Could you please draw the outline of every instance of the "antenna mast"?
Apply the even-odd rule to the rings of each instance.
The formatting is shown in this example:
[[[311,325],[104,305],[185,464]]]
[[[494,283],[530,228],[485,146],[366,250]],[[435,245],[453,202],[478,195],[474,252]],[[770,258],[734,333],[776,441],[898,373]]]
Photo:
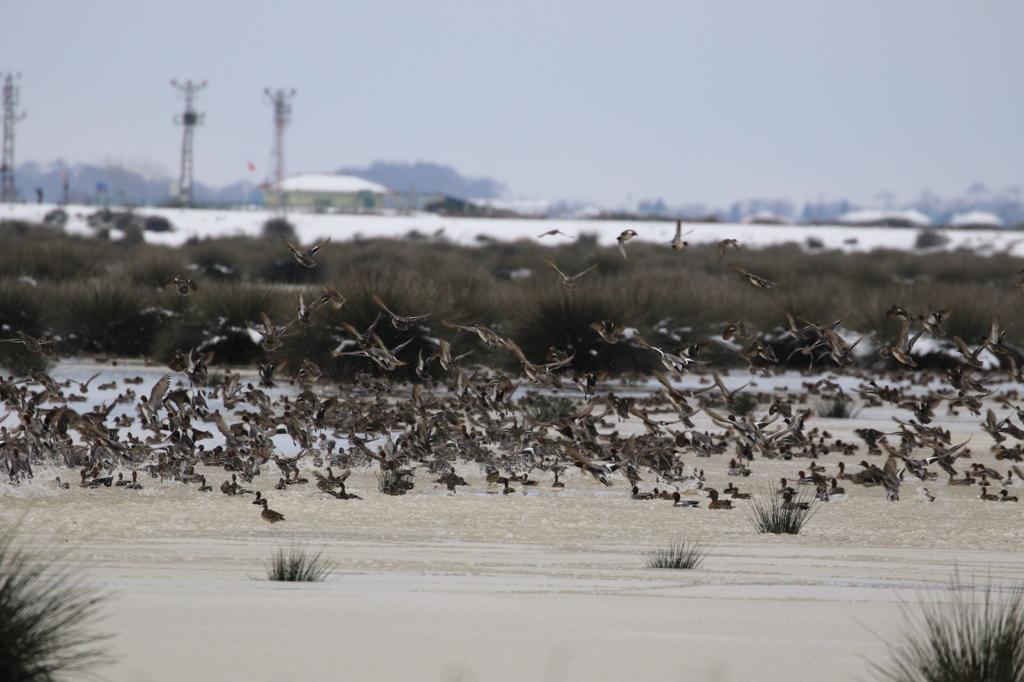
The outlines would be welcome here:
[[[174,117],[174,124],[183,126],[184,131],[182,144],[180,172],[178,187],[178,203],[184,206],[190,206],[193,198],[193,146],[194,128],[204,122],[204,114],[194,111],[194,100],[197,93],[206,87],[208,83],[204,80],[196,84],[190,79],[183,84],[173,79],[169,82],[176,89],[181,92],[185,102],[185,108],[183,113]]]
[[[20,89],[16,83],[21,78],[19,73],[8,73],[4,78],[2,91],[3,111],[3,124],[2,157],[0,157],[0,201],[7,203],[16,201],[17,197],[15,183],[15,124],[26,117],[24,112],[17,113],[20,96]]]
[[[269,88],[264,88],[264,95],[273,108],[275,129],[274,134],[273,153],[275,170],[273,194],[273,203],[277,212],[282,215],[286,213],[287,209],[285,196],[282,191],[282,184],[284,179],[285,165],[284,135],[285,129],[290,121],[292,108],[291,101],[297,93],[295,89],[286,90],[282,88],[273,91]]]

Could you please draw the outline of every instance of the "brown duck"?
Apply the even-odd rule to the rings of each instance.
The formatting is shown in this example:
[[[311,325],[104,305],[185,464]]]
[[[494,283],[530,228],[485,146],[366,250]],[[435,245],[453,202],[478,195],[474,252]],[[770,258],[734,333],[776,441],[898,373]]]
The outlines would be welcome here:
[[[708,506],[709,509],[733,509],[732,502],[731,500],[720,500],[718,491],[712,488],[707,488],[705,489],[711,500]]]
[[[263,509],[261,513],[261,518],[266,521],[272,524],[280,521],[284,521],[285,517],[279,512],[269,509],[267,500],[263,498],[262,503]]]

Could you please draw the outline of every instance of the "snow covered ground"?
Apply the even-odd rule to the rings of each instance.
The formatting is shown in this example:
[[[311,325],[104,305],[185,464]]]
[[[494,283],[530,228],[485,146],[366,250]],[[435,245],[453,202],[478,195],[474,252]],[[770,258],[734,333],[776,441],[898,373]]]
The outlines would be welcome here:
[[[744,501],[733,511],[673,508],[671,501],[632,501],[622,480],[609,490],[576,473],[563,476],[568,488],[560,492],[543,483],[526,494],[489,494],[480,469],[465,467],[470,486],[451,497],[424,472],[416,476],[416,489],[402,498],[379,495],[372,470],[354,472],[347,488],[365,499],[345,502],[318,493],[311,485],[275,491],[268,470],[254,482],[288,520],[275,526],[264,523],[248,497],[227,497],[216,491],[226,472],[204,467],[214,491],[144,477],[142,491],[77,488],[75,472],[39,468],[33,481],[14,489],[0,482],[0,524],[20,524],[20,541],[34,550],[74,562],[88,582],[108,592],[102,629],[111,634],[115,663],[101,672],[113,681],[338,679],[379,680],[620,680],[654,676],[665,679],[742,680],[866,679],[871,663],[885,659],[887,642],[903,630],[902,610],[908,601],[946,598],[951,573],[958,569],[962,579],[1007,584],[1024,576],[1023,506],[977,500],[978,488],[927,483],[937,501],[924,501],[918,480],[908,479],[900,503],[887,503],[883,489],[848,486],[848,499],[824,505],[799,536],[759,536],[752,531]],[[295,544],[321,550],[338,568],[325,583],[302,585],[265,582],[262,565],[274,550]],[[90,393],[76,409],[115,398],[127,377],[145,377],[135,391],[144,394],[165,369],[125,363],[115,367],[64,361],[52,373],[56,380],[83,379],[102,369],[98,383],[118,378],[118,388]],[[750,479],[730,479],[723,474],[728,457],[688,458],[719,489],[730,481],[753,493],[803,467],[800,461],[756,461]],[[642,552],[678,540],[700,540],[710,544],[708,561],[697,571],[646,570]],[[858,428],[892,429],[893,410],[870,408],[845,421],[813,417],[808,424],[850,441]],[[949,429],[954,443],[972,435],[973,459],[1006,470],[988,454],[990,438],[977,429],[977,417],[939,413],[935,423]],[[751,390],[798,389],[804,377],[791,374],[758,380]],[[70,490],[58,490],[51,482],[57,473],[73,482]],[[725,377],[731,388],[750,378],[736,372]],[[839,455],[819,459],[833,475]],[[285,436],[275,441],[286,452],[295,450]],[[615,426],[623,433],[640,426],[629,421]],[[701,414],[697,428],[713,428]]]
[[[498,240],[536,239],[541,233],[556,228],[571,235],[588,233],[597,235],[601,243],[614,244],[615,237],[627,227],[637,230],[641,241],[669,243],[674,234],[674,222],[625,222],[621,221],[457,218],[426,214],[402,215],[335,215],[292,212],[289,216],[304,243],[327,237],[338,241],[361,237],[403,237],[414,231],[429,236],[443,229],[445,237],[457,243],[472,245],[481,237]],[[693,224],[686,227],[695,231],[686,237],[691,244],[710,243],[726,238],[735,238],[745,245],[759,247],[785,243],[805,243],[811,237],[819,239],[826,248],[853,251],[869,251],[877,248],[912,249],[919,230],[910,228],[873,228],[842,226],[815,226],[720,224]],[[262,210],[209,210],[158,208],[139,208],[138,213],[166,217],[177,230],[168,234],[146,234],[146,240],[156,243],[178,245],[190,238],[260,234],[262,225],[272,214]],[[947,249],[967,248],[983,253],[1009,252],[1024,256],[1024,233],[1000,230],[950,231]],[[0,220],[12,219],[38,221],[55,205],[3,204],[0,208]],[[91,234],[85,220],[97,207],[71,205],[66,208],[70,218],[67,228],[72,233]],[[568,236],[545,237],[547,243],[569,241]]]

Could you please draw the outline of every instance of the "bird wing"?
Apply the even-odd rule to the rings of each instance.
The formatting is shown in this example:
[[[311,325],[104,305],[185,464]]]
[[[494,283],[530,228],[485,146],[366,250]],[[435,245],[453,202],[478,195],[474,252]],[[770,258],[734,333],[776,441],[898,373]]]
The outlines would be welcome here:
[[[214,418],[214,422],[221,434],[229,441],[233,440],[234,437],[220,412],[219,411],[214,413],[213,418]]]
[[[325,241],[316,244],[309,249],[308,253],[310,256],[314,255],[324,246],[329,243],[331,238],[329,236]]]
[[[155,405],[160,405],[166,393],[170,387],[171,378],[169,374],[165,374],[155,383],[151,391],[148,401],[151,407]]]
[[[410,337],[410,338],[394,347],[390,351],[392,355],[396,355],[400,351],[410,344],[413,341],[414,337]]]
[[[885,463],[883,471],[887,477],[895,478],[897,473],[897,457],[891,453]]]
[[[82,389],[87,389],[90,383],[100,375],[99,371],[93,375],[83,382],[77,382]]]
[[[906,348],[908,345],[909,339],[910,321],[904,320],[901,324],[896,346],[900,348]]]
[[[587,274],[596,268],[597,268],[597,264],[594,264],[582,271],[573,276],[574,279],[577,279]]]
[[[722,394],[722,396],[728,400],[730,394],[723,381],[721,377],[718,373],[713,373],[714,382],[716,386]]]
[[[340,325],[345,331],[353,336],[357,339],[361,337],[361,333],[357,330],[349,323],[345,321],[341,321]]]
[[[663,385],[668,391],[673,392],[676,390],[672,385],[670,380],[667,375],[663,371],[659,370],[653,370],[652,373],[655,377],[657,381]]]
[[[373,303],[390,316],[393,317],[397,317],[397,315],[387,307],[379,296],[375,294],[372,298]]]
[[[530,364],[520,347],[512,340],[506,340],[506,347],[522,364]]]
[[[558,267],[554,262],[549,259],[545,257],[543,260],[557,273],[564,278],[568,278]]]
[[[974,364],[977,362],[972,351],[970,351],[963,339],[958,336],[954,335],[952,339],[958,350],[968,362],[968,364]]]

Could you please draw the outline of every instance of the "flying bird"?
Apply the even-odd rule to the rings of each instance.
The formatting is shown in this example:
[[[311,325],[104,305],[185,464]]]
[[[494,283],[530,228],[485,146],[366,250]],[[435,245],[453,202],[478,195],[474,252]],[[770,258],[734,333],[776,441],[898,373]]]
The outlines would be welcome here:
[[[312,257],[325,245],[330,241],[330,238],[321,243],[316,244],[304,251],[290,242],[286,239],[282,237],[282,241],[286,247],[290,250],[297,262],[304,267],[309,268],[315,268],[317,264]]]
[[[324,294],[319,300],[319,305],[330,305],[333,310],[340,310],[346,302],[346,298],[339,292],[335,289],[328,287],[324,287]]]
[[[730,264],[729,268],[747,279],[747,280],[753,287],[763,289],[771,289],[776,283],[745,270],[734,264]]]
[[[602,320],[589,325],[601,338],[605,343],[612,344],[616,344],[621,336],[625,331],[625,327],[610,320]]]
[[[741,247],[737,239],[723,239],[718,243],[719,261],[723,260],[726,250],[731,247],[739,251]]]
[[[671,247],[673,250],[682,251],[690,244],[688,242],[683,240],[683,237],[694,232],[691,230],[684,234],[682,231],[682,220],[676,220],[676,228],[675,235],[671,243]]]
[[[561,271],[555,263],[549,259],[544,258],[545,262],[557,273],[561,276],[563,286],[567,291],[571,291],[575,289],[577,280],[595,269],[597,265],[593,265],[578,273],[573,275],[568,275]]]
[[[636,231],[631,229],[627,229],[620,233],[621,234],[617,237],[618,247],[624,259],[628,257],[625,249],[625,243],[639,234]]]
[[[396,331],[406,331],[410,329],[422,320],[427,319],[430,313],[411,316],[405,316],[399,315],[390,310],[378,295],[374,295],[372,299],[375,305],[383,311],[387,315]]]
[[[164,288],[172,284],[179,295],[186,296],[190,293],[196,291],[197,287],[192,279],[178,276],[174,276],[162,282],[161,288]]]

